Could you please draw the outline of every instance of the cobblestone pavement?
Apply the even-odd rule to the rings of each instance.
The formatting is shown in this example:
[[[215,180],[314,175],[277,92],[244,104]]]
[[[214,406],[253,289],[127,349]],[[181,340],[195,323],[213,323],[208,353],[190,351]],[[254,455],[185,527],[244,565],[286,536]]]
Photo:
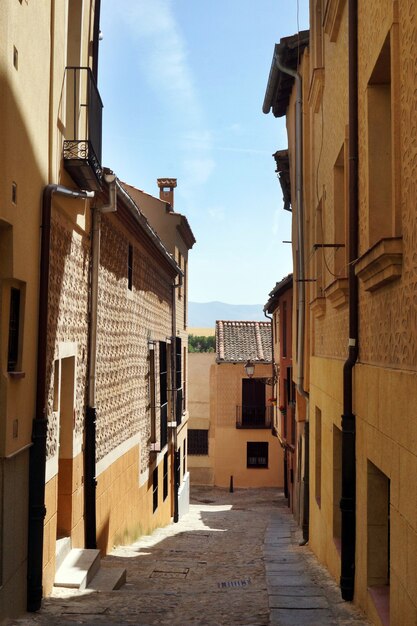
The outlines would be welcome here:
[[[102,561],[102,568],[123,567],[127,569],[127,582],[120,590],[108,592],[56,590],[50,598],[45,599],[42,610],[7,622],[8,626],[29,625],[55,625],[68,626],[76,624],[110,626],[132,625],[149,626],[168,624],[182,626],[275,626],[330,625],[358,626],[369,624],[354,607],[342,601],[337,586],[315,559],[307,546],[299,547],[299,533],[280,491],[272,489],[237,490],[233,493],[220,489],[193,487],[190,511],[178,524],[172,524],[128,546],[118,547]]]

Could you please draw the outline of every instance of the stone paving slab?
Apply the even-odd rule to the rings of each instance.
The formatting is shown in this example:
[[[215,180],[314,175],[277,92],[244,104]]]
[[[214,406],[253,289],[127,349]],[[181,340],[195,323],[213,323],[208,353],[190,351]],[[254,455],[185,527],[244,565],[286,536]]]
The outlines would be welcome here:
[[[324,569],[320,567],[307,546],[299,547],[299,531],[287,507],[282,492],[274,489],[235,490],[233,494],[223,489],[192,487],[190,511],[176,524],[171,524],[127,546],[119,546],[103,559],[103,568],[127,568],[127,583],[117,591],[87,591],[55,590],[52,596],[44,600],[42,610],[7,622],[7,626],[72,626],[77,623],[86,626],[264,626],[334,626],[364,626],[369,623],[349,604],[341,601],[339,589]]]
[[[271,609],[304,609],[302,610],[311,609],[327,609],[330,605],[324,596],[320,595],[302,596],[298,594],[297,596],[285,595],[269,595],[269,605]]]
[[[332,612],[327,609],[297,610],[298,609],[272,609],[271,611],[270,622],[271,626],[336,626],[337,622],[333,620]]]

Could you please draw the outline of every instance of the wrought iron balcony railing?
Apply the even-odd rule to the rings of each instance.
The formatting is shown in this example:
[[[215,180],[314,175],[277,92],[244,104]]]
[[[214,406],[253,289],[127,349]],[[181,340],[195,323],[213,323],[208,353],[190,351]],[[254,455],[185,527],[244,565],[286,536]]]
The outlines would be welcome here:
[[[80,188],[88,190],[97,191],[101,189],[102,170],[101,163],[102,137],[102,102],[91,69],[87,67],[66,67],[66,130],[63,150],[64,166],[70,175]]]
[[[273,406],[254,406],[244,405],[236,407],[236,427],[246,429],[264,429],[271,428],[273,413]]]

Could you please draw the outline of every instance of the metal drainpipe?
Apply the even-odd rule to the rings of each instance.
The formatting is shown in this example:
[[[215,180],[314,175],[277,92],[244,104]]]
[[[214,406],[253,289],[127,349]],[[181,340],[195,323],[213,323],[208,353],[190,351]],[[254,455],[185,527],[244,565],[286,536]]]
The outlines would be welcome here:
[[[342,451],[342,492],[340,505],[342,521],[341,536],[341,572],[340,583],[342,599],[350,601],[354,599],[356,537],[356,486],[355,433],[356,420],[353,411],[353,370],[358,357],[358,338],[359,334],[358,313],[358,283],[353,264],[358,255],[358,93],[357,20],[357,0],[349,0],[348,9],[349,101],[349,257],[348,275],[349,289],[349,326],[348,357],[344,364],[343,377]]]
[[[85,534],[85,547],[92,549],[97,548],[96,527],[96,419],[97,415],[96,402],[96,372],[97,350],[97,323],[98,301],[98,286],[100,254],[101,220],[102,213],[116,212],[117,207],[116,176],[108,174],[103,177],[109,186],[109,203],[99,207],[94,207],[92,211],[92,255],[90,283],[90,305],[89,338],[88,381],[88,403],[86,408],[85,425],[84,466],[85,495],[84,500]]]
[[[176,289],[183,285],[182,275],[179,275],[179,283],[173,282],[172,297],[172,326],[173,346],[171,351],[172,379],[173,400],[172,404],[173,408],[173,421],[176,421],[176,403],[177,399],[176,386]],[[174,512],[173,519],[174,523],[178,523],[179,519],[179,490],[180,470],[179,466],[180,462],[180,454],[177,448],[177,427],[174,427],[172,441],[173,456],[172,460],[173,464],[174,501]]]
[[[32,436],[33,445],[30,449],[29,470],[28,550],[27,571],[27,610],[31,612],[39,610],[41,606],[42,594],[43,547],[44,518],[46,514],[45,499],[46,442],[47,434],[47,406],[46,389],[48,306],[50,255],[50,242],[52,199],[53,193],[76,199],[85,199],[94,197],[94,192],[83,191],[79,192],[57,184],[49,184],[43,190],[40,260],[39,310],[38,327],[37,379],[36,398],[36,413],[33,421]]]
[[[280,58],[276,56],[276,63],[279,70],[293,77],[296,84],[296,123],[295,127],[296,143],[296,196],[297,218],[298,252],[297,256],[298,292],[298,334],[297,357],[297,389],[300,395],[306,399],[305,442],[304,474],[303,513],[302,528],[303,534],[303,544],[309,540],[309,394],[304,387],[304,364],[305,357],[304,353],[305,331],[305,291],[304,250],[304,233],[303,174],[302,170],[303,160],[302,117],[302,78],[298,72],[283,65]]]

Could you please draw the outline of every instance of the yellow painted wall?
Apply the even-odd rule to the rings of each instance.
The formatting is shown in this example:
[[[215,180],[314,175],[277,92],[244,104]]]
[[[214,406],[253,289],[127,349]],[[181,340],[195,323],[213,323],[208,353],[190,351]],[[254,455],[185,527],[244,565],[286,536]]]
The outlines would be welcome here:
[[[357,510],[362,512],[357,535],[357,601],[374,616],[374,606],[367,589],[368,560],[367,501],[372,495],[367,492],[367,460],[371,461],[390,481],[391,560],[390,564],[391,624],[414,624],[417,620],[417,482],[415,478],[417,472],[417,373],[361,364],[355,368],[355,410],[357,417]]]
[[[335,540],[333,529],[333,522],[335,510],[340,504],[333,499],[333,435],[334,427],[341,429],[343,370],[343,361],[316,357],[311,358],[311,368],[314,373],[310,388],[310,545],[319,558],[323,562],[337,581],[340,577],[340,546]],[[319,456],[316,450],[317,428],[316,409],[321,410],[321,493],[316,491],[316,476],[318,472]]]
[[[155,466],[152,466],[143,485],[139,485],[139,446],[134,446],[127,452],[97,476],[97,544],[103,554],[111,550],[113,546],[127,544],[143,534],[148,534],[158,527],[168,524],[171,518],[172,495],[169,488],[167,499],[163,502],[163,455],[158,455],[158,507],[153,513],[153,491],[152,472]],[[171,486],[172,462],[169,454],[168,463],[169,484]]]
[[[382,546],[375,547],[380,531],[372,520],[373,511],[380,506],[382,519],[389,516],[375,494],[375,474],[381,483],[390,484],[389,507],[390,531],[390,571],[389,592],[390,624],[417,624],[417,481],[417,415],[416,324],[412,299],[417,283],[415,255],[416,230],[415,209],[415,171],[416,139],[410,111],[414,110],[417,75],[413,49],[417,24],[417,6],[408,0],[360,1],[358,5],[359,69],[359,254],[364,257],[375,240],[371,201],[372,188],[384,185],[386,173],[376,171],[371,181],[372,151],[368,103],[373,72],[385,46],[389,42],[391,58],[384,62],[385,71],[390,66],[392,163],[387,174],[392,177],[392,190],[383,201],[390,207],[389,217],[384,223],[386,237],[402,236],[401,278],[370,291],[363,279],[359,278],[359,359],[354,369],[353,411],[356,416],[356,552],[355,601],[377,625],[382,623],[369,589],[375,573],[382,564]],[[310,546],[339,582],[340,560],[334,525],[337,509],[335,484],[340,477],[336,430],[340,429],[343,397],[342,374],[348,339],[348,301],[343,280],[347,274],[347,264],[335,271],[335,249],[312,250],[315,243],[335,243],[336,220],[344,211],[337,203],[342,196],[346,208],[348,198],[347,87],[347,4],[330,0],[323,19],[311,22],[309,48],[302,61],[304,113],[304,185],[307,273],[315,282],[307,286],[310,320],[308,327],[311,361],[308,370],[310,381],[309,417],[310,421]],[[294,94],[293,90],[287,122],[290,147],[294,145]],[[341,188],[336,188],[335,171],[340,155],[344,158],[344,180]],[[320,490],[316,484],[316,477],[321,463]],[[318,3],[310,2],[311,17]],[[333,13],[337,19],[332,24],[327,17]],[[319,434],[319,414],[321,418],[321,438]],[[377,222],[384,222],[378,211]],[[295,180],[292,160],[292,185]]]
[[[190,455],[188,459],[191,483],[198,484],[214,485],[214,479],[215,427],[210,418],[211,412],[210,404],[213,393],[213,384],[211,372],[215,365],[215,353],[188,353],[189,365],[189,383],[188,387],[189,399],[189,416],[188,429],[197,429],[208,430],[209,451],[208,455]]]
[[[215,364],[212,369],[213,381],[212,421],[215,425],[215,432],[214,481],[216,486],[224,487],[229,486],[232,474],[235,487],[263,487],[268,486],[283,487],[283,452],[278,440],[271,432],[271,428],[261,429],[236,429],[236,406],[242,404],[242,378],[246,377],[243,363],[233,364]],[[246,446],[248,441],[255,442],[259,441],[268,442],[268,451],[269,457],[268,468],[246,468],[247,455]],[[271,365],[256,364],[255,377],[271,377]],[[267,399],[271,388],[266,386],[265,394]]]

